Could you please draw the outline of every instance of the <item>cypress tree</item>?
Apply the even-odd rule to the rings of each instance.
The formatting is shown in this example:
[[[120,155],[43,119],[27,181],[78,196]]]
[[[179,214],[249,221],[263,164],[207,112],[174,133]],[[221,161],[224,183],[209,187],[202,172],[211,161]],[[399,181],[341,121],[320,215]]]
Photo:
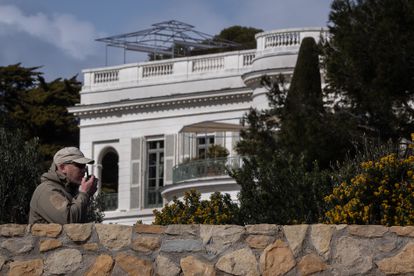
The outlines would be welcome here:
[[[306,37],[302,41],[297,61],[291,83],[281,117],[281,128],[279,134],[281,146],[294,155],[298,156],[303,155],[306,164],[310,165],[315,161],[317,161],[325,166],[329,161],[329,153],[325,152],[326,134],[324,121],[326,117],[323,105],[318,53],[318,49],[314,39],[310,37]]]

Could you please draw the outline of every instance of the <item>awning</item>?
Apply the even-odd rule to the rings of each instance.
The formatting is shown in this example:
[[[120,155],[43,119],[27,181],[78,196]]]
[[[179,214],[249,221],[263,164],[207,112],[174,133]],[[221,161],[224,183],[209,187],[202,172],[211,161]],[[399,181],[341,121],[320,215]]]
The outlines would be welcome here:
[[[184,132],[199,133],[206,133],[222,131],[228,131],[237,132],[245,128],[244,126],[237,124],[233,124],[220,122],[210,121],[203,121],[205,122],[201,122],[185,126],[180,130],[180,133]]]

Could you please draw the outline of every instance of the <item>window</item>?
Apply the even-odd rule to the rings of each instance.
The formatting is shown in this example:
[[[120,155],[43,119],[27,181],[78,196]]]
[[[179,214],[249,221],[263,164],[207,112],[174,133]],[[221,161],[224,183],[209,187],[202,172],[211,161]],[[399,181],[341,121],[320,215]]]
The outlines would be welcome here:
[[[102,164],[101,183],[101,191],[103,194],[105,205],[105,211],[116,210],[118,207],[118,159],[119,161],[118,155],[115,150],[111,150],[106,153],[102,159],[101,164]]]
[[[155,141],[147,141],[147,171],[145,197],[145,208],[152,207],[162,206],[162,198],[160,192],[160,188],[164,186],[164,140],[159,140]]]
[[[209,147],[215,143],[215,137],[212,135],[207,136],[197,137],[197,157],[200,158],[206,158],[207,152]]]

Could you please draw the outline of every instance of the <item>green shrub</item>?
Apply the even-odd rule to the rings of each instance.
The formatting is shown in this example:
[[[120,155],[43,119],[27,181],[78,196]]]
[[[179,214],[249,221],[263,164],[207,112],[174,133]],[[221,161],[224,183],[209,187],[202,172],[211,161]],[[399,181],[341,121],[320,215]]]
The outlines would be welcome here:
[[[176,198],[174,198],[173,202],[165,206],[161,211],[155,210],[153,212],[155,216],[155,220],[154,224],[160,225],[177,224],[238,224],[238,208],[237,204],[232,202],[229,194],[222,194],[218,192],[213,193],[210,197],[210,200],[201,200],[201,194],[195,190],[191,190],[186,192],[182,201]]]
[[[14,223],[27,224],[30,206],[29,206],[32,194],[39,182],[39,178],[42,172],[42,158],[39,152],[39,146],[36,140],[24,141],[21,131],[10,129],[0,128],[0,219],[0,223]]]
[[[414,155],[410,154],[404,157],[398,157],[397,147],[388,144],[384,146],[376,147],[370,150],[360,153],[353,162],[349,162],[342,167],[337,173],[336,179],[340,184],[335,187],[330,195],[326,196],[325,200],[329,207],[328,211],[325,214],[325,222],[330,223],[361,224],[404,225],[414,225]],[[380,152],[382,155],[378,156]]]
[[[327,170],[321,170],[315,163],[313,169],[309,171],[303,158],[299,158],[281,151],[276,151],[265,159],[254,157],[243,159],[243,167],[239,169],[235,169],[231,171],[231,176],[243,187],[239,193],[240,209],[240,217],[243,224],[273,223],[278,224],[313,223],[317,222],[324,212],[324,195],[329,194],[331,187],[331,179]]]
[[[222,146],[217,144],[212,144],[214,145],[209,146],[207,152],[207,158],[220,158],[227,157],[229,154],[228,150],[226,148]]]

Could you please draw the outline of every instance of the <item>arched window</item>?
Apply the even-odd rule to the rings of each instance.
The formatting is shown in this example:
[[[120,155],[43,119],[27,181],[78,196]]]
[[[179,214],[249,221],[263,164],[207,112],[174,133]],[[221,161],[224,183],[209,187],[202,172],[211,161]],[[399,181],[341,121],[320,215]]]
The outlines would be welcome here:
[[[119,159],[118,155],[115,150],[111,149],[106,152],[103,157],[101,161],[102,170],[101,175],[101,192],[103,193],[105,200],[105,211],[114,210],[118,209],[118,163]]]

